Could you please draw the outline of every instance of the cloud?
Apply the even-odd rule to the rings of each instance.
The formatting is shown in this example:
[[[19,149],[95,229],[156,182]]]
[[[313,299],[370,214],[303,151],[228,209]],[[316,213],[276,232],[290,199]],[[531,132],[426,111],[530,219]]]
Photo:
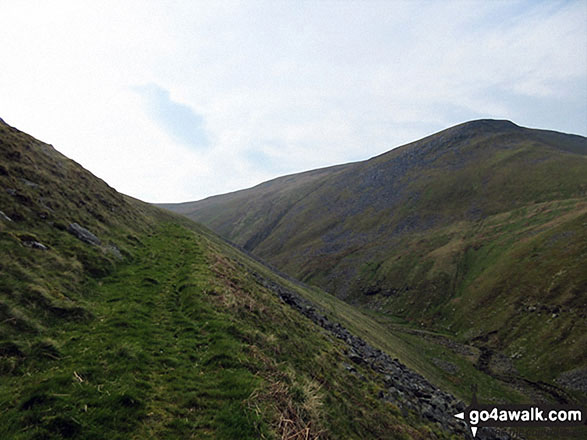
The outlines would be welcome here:
[[[190,107],[172,100],[169,91],[155,84],[148,84],[148,85],[132,87],[133,89],[143,97],[145,102],[146,110],[150,117],[177,141],[183,144],[199,150],[209,146],[209,141],[208,136],[204,128],[204,118]]]
[[[5,4],[0,17],[0,41],[10,41],[3,48],[0,76],[0,114],[7,122],[53,145],[123,192],[150,201],[183,201],[248,187],[278,175],[367,158],[457,123],[481,117],[508,118],[521,125],[587,134],[587,3],[583,1],[537,2],[532,0],[504,2],[463,1],[430,2],[406,1],[345,1],[296,2],[286,1],[175,1],[171,3],[147,0],[113,1],[56,0],[51,2],[22,0]]]

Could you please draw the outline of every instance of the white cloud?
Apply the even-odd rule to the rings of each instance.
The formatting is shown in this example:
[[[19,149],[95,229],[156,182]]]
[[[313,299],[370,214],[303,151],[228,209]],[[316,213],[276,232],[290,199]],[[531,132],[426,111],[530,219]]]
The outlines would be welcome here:
[[[328,1],[314,2],[100,1],[23,1],[5,3],[0,20],[0,41],[4,41],[0,85],[0,118],[52,144],[121,191],[149,201],[183,201],[241,188],[281,174],[368,157],[467,119],[483,117],[509,118],[520,124],[583,133],[587,133],[587,4],[583,2],[390,2]],[[179,131],[174,122],[191,113],[202,118],[199,133],[205,133],[209,146],[204,150],[191,148],[183,135],[193,133],[194,127]],[[169,93],[165,115],[157,114],[133,90],[150,83]],[[573,111],[550,111],[553,105]]]

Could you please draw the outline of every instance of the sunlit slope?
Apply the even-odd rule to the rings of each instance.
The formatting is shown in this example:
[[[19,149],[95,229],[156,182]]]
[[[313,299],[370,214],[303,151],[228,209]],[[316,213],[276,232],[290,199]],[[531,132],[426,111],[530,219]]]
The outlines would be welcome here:
[[[188,438],[233,439],[286,438],[296,439],[383,438],[450,438],[450,434],[412,412],[402,412],[397,405],[379,397],[386,387],[380,375],[364,364],[349,365],[348,345],[296,311],[258,281],[259,275],[278,283],[279,277],[229,246],[208,231],[190,221],[118,194],[115,190],[45,144],[0,122],[0,275],[0,437],[14,439],[101,439]]]
[[[524,128],[507,121],[481,120],[456,126],[364,162],[333,169],[306,183],[301,179],[304,174],[288,176],[289,191],[284,181],[274,194],[262,185],[251,189],[181,206],[181,212],[203,223],[287,273],[318,286],[354,304],[361,304],[426,328],[445,331],[477,346],[503,351],[520,370],[534,378],[551,381],[566,370],[583,367],[587,358],[585,315],[587,219],[585,209],[587,182],[587,142],[584,137]]]

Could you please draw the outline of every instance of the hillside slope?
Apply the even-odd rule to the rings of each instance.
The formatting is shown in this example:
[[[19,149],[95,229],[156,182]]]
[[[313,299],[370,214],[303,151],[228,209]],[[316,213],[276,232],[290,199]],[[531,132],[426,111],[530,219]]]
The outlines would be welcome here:
[[[321,170],[320,174],[305,173],[281,178],[244,191],[175,206],[166,206],[202,223],[290,275],[320,287],[349,302],[379,312],[379,319],[392,327],[399,322],[441,332],[483,350],[489,361],[478,365],[496,375],[505,374],[491,362],[492,353],[511,360],[515,369],[533,380],[563,383],[568,374],[587,377],[587,345],[586,308],[587,274],[584,269],[587,259],[587,141],[584,137],[520,127],[508,121],[480,120],[456,126],[363,162]]]
[[[234,239],[247,250],[251,250],[268,237],[291,207],[300,202],[307,196],[323,185],[324,179],[348,169],[350,165],[341,165],[279,178],[263,183],[250,190],[243,190],[219,196],[213,196],[199,202],[190,202],[174,204],[158,204],[158,206],[192,218],[198,217],[201,222],[213,226],[216,230],[220,231],[229,239]],[[257,215],[263,211],[266,215]]]
[[[462,438],[464,427],[452,416],[464,404],[370,344],[346,330],[345,325],[369,340],[370,327],[386,331],[371,319],[354,314],[341,324],[332,320],[343,316],[335,299],[328,313],[302,297],[315,295],[299,285],[295,286],[227,244],[206,229],[187,220],[122,195],[50,146],[0,122],[0,437],[14,439],[137,439],[152,438],[245,439]]]

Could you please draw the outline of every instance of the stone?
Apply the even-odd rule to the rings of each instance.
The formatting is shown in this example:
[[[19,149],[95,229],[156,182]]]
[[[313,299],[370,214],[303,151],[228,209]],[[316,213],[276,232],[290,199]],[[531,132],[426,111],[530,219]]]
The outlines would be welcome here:
[[[71,223],[67,230],[74,236],[82,241],[92,245],[100,245],[101,242],[95,235],[85,228],[76,223]]]
[[[361,338],[354,335],[339,323],[328,321],[324,315],[320,313],[320,308],[294,291],[289,290],[257,273],[251,273],[258,283],[275,293],[281,300],[324,329],[330,332],[349,346],[346,355],[352,362],[369,367],[380,375],[386,390],[378,393],[379,398],[395,404],[407,413],[408,410],[418,413],[424,418],[438,424],[441,428],[459,436],[464,436],[468,432],[466,424],[453,416],[465,410],[465,404],[448,393],[442,391],[431,384],[427,380],[384,352],[369,345]],[[486,428],[487,433],[496,439],[509,440],[512,438],[506,433]],[[365,380],[350,363],[342,363],[343,368],[355,375],[361,380]]]
[[[106,247],[109,253],[113,255],[116,259],[120,261],[123,260],[123,256],[118,247],[113,243],[111,243]]]
[[[24,241],[23,244],[24,246],[39,250],[46,251],[48,250],[47,246],[37,241]]]
[[[351,365],[347,363],[343,362],[342,365],[344,369],[352,373],[352,372],[356,372],[356,369]]]
[[[27,186],[34,188],[38,188],[39,186],[38,184],[24,178],[20,178],[21,182]]]
[[[348,354],[349,359],[354,362],[358,364],[363,363],[364,361],[363,357],[358,354],[354,351],[351,350]]]
[[[12,219],[5,214],[4,212],[0,211],[0,218],[3,219],[3,220],[8,222],[12,222]]]

